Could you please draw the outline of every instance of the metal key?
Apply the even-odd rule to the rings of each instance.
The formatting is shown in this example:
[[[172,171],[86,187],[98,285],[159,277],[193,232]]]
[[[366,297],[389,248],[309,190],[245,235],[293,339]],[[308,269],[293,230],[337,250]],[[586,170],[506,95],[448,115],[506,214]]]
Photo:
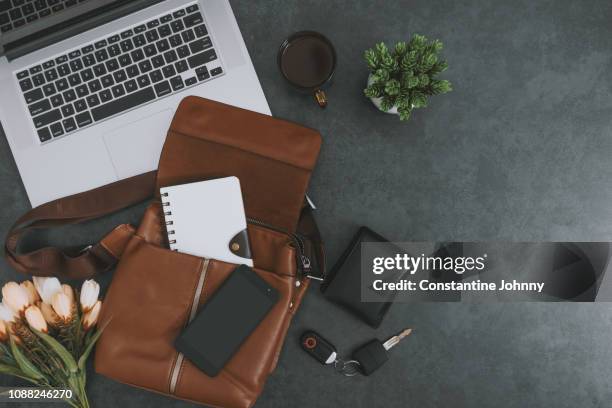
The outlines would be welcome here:
[[[351,357],[358,362],[361,373],[367,376],[371,375],[388,361],[388,350],[400,342],[400,341],[411,333],[412,329],[405,329],[405,330],[383,342],[377,339],[374,339],[363,345],[354,351]]]
[[[408,328],[406,329],[405,329],[397,335],[393,336],[383,343],[383,346],[387,351],[396,345],[403,339],[411,334],[412,330],[412,329]]]

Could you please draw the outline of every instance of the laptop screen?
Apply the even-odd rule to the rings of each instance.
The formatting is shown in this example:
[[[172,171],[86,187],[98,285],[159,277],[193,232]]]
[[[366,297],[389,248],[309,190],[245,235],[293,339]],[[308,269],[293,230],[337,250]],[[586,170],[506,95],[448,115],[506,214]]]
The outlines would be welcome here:
[[[0,55],[6,55],[9,60],[13,59],[103,24],[159,2],[163,0],[36,0],[17,6],[10,0],[0,0],[0,21],[5,23],[0,25]]]

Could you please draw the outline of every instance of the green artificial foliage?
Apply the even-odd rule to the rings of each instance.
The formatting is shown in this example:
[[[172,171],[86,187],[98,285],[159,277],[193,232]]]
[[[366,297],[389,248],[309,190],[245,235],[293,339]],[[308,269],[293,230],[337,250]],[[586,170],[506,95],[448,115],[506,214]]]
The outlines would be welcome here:
[[[452,90],[452,84],[447,80],[436,79],[438,75],[447,69],[448,65],[446,61],[439,59],[438,55],[444,45],[438,40],[429,41],[425,36],[415,34],[409,42],[398,42],[391,51],[384,43],[377,44],[372,48],[365,51],[364,57],[371,74],[372,82],[364,91],[366,96],[372,98],[381,98],[381,109],[387,111],[397,105],[400,120],[408,120],[414,108],[421,108],[427,106],[429,96],[447,93]]]

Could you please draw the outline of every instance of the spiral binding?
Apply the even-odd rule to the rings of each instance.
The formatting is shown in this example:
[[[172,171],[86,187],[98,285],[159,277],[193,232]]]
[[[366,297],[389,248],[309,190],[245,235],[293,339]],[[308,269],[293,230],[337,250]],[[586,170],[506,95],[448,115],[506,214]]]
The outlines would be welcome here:
[[[174,223],[173,220],[168,220],[170,219],[166,218],[172,215],[172,211],[165,211],[163,212],[165,219],[166,230],[168,235],[168,236],[177,234],[176,233],[176,231],[172,229],[172,230],[167,227],[175,224]],[[168,207],[171,205],[170,201],[162,201],[162,204],[161,202],[162,207]],[[177,241],[176,239],[169,239],[168,241],[170,245],[174,245],[178,242]],[[161,194],[161,197],[167,197],[170,195],[166,192]],[[177,249],[171,247],[170,249],[174,251],[177,251]]]

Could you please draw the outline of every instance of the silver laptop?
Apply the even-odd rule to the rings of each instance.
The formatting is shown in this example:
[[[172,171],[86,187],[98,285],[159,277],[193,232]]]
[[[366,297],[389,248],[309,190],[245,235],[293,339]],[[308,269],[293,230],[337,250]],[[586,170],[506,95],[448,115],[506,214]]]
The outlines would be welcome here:
[[[197,95],[266,114],[270,111],[228,0],[80,0],[0,0],[0,119],[32,206],[155,169],[170,121],[179,102],[187,95]]]

